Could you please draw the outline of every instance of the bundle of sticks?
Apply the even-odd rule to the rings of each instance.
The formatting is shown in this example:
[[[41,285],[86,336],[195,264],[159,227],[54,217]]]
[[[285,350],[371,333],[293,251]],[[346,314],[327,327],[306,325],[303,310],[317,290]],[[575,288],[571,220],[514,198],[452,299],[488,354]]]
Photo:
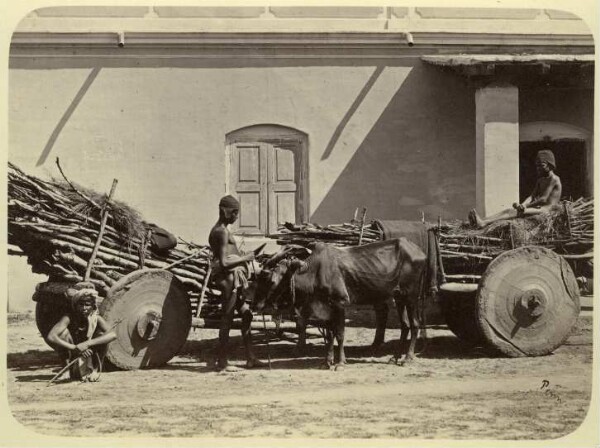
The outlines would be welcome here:
[[[312,223],[295,224],[287,223],[279,226],[278,233],[269,235],[270,238],[276,239],[277,243],[281,245],[293,244],[307,246],[316,242],[322,242],[338,246],[352,246],[365,244],[381,240],[381,235],[379,231],[371,229],[371,226],[366,224],[366,208],[363,208],[361,220],[357,219],[358,211],[357,207],[353,219],[349,222],[324,226]]]
[[[474,229],[458,221],[447,223],[439,226],[439,245],[446,272],[451,277],[459,277],[467,272],[470,281],[477,281],[477,275],[481,275],[493,259],[505,251],[526,245],[534,245],[548,248],[563,256],[572,266],[577,276],[591,277],[593,253],[593,199],[581,198],[573,202],[565,200],[555,207],[550,213],[534,217],[496,222],[482,229]]]
[[[98,213],[91,209],[85,213],[81,205],[84,200],[73,193],[71,186],[57,181],[45,181],[25,173],[9,163],[8,204],[8,232],[9,254],[26,256],[33,272],[48,275],[51,282],[76,282],[82,280],[100,230],[101,224]],[[220,293],[212,282],[205,285],[211,254],[209,247],[181,241],[176,247],[165,254],[158,253],[152,250],[145,235],[151,227],[139,219],[142,229],[126,231],[117,223],[138,220],[127,207],[119,204],[112,204],[102,240],[91,268],[91,280],[101,296],[105,297],[110,287],[127,274],[143,267],[150,268],[169,269],[181,282],[189,294],[193,311],[197,313],[203,289],[204,303],[202,314],[207,315],[218,308],[217,304]]]

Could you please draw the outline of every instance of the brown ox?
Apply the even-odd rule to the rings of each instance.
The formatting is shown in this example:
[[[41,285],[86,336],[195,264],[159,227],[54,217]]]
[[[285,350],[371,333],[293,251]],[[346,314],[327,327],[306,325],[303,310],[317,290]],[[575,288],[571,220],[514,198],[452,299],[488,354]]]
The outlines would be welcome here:
[[[401,336],[395,356],[396,361],[401,357],[410,329],[411,339],[404,362],[412,360],[418,333],[418,306],[426,263],[425,253],[413,243],[404,238],[400,238],[361,246],[340,248],[318,242],[309,258],[303,261],[293,258],[284,259],[279,255],[270,260],[259,275],[254,305],[258,310],[271,306],[278,309],[292,307],[302,323],[312,319],[322,321],[325,327],[326,353],[325,365],[330,368],[334,366],[334,337],[338,345],[338,368],[346,363],[344,349],[345,307],[349,304],[371,304],[377,309],[383,309],[388,298],[393,295],[401,322]],[[386,325],[384,320],[382,329],[378,326],[375,337],[382,340]]]

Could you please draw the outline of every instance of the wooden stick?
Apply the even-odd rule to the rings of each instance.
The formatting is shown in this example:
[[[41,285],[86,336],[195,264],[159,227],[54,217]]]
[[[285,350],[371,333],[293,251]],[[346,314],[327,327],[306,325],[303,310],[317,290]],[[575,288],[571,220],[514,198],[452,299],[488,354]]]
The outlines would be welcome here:
[[[571,220],[570,214],[569,214],[566,202],[563,202],[563,205],[565,216],[566,214],[568,233],[570,237],[572,235]]]
[[[56,160],[56,164],[61,174],[67,183],[70,185],[74,192],[75,192],[84,199],[91,204],[91,205],[100,210],[104,210],[104,208],[102,207],[90,198],[85,195],[78,190],[65,175],[60,165],[59,159],[57,156]],[[109,199],[110,201],[110,195],[109,197],[108,201]],[[113,180],[113,184],[114,186],[114,182]]]
[[[451,274],[447,274],[444,276],[448,279],[455,280],[477,280],[481,279],[481,275],[467,275]]]
[[[361,220],[360,231],[358,243],[359,247],[362,243],[364,230],[365,221],[367,210],[366,206],[365,208],[364,206]]]
[[[117,185],[118,181],[117,179],[113,179],[111,190],[102,210],[101,217],[102,215],[99,234],[94,247],[87,266],[84,277],[84,281],[89,280],[91,272],[92,267],[100,246],[104,232],[108,215],[109,204],[112,198]]]
[[[589,253],[581,254],[562,254],[561,256],[566,259],[589,259],[593,258],[593,252],[587,252]]]
[[[83,356],[81,355],[80,355],[71,361],[62,369],[50,380],[49,381],[46,387],[50,386],[52,384],[63,374],[76,362]]]
[[[476,235],[457,234],[451,235],[447,234],[443,234],[439,233],[442,238],[451,239],[462,239],[460,240],[474,238],[484,240],[498,242],[504,242],[504,240],[500,238],[495,237],[491,237]]]
[[[271,369],[271,360],[270,351],[269,340],[267,331],[267,327],[264,313],[262,313],[263,319],[263,325],[266,337],[266,343],[268,359],[268,365],[270,371]]]
[[[498,250],[498,248],[493,246],[488,246],[470,245],[466,244],[444,243],[440,243],[440,247],[443,249],[454,249],[477,250],[483,250],[481,251],[496,249],[494,250]]]
[[[201,255],[200,251],[197,252],[192,254],[188,256],[174,262],[163,268],[165,270],[167,270],[183,262],[199,256],[200,255]]]
[[[196,317],[200,317],[201,310],[204,305],[204,300],[206,291],[210,280],[210,276],[212,271],[212,265],[209,263],[208,271],[207,272],[204,283],[202,286],[202,288],[198,302],[198,307],[196,311]]]
[[[465,253],[458,252],[446,250],[441,250],[442,255],[448,255],[461,256],[470,258],[474,258],[488,260],[490,260],[494,257],[484,255]]]

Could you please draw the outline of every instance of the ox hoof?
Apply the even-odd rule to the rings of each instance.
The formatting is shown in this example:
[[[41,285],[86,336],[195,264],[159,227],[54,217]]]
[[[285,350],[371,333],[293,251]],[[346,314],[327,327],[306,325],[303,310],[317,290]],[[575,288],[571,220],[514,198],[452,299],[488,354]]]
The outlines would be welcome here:
[[[415,362],[415,358],[412,356],[406,356],[402,361],[400,364],[402,366],[413,364]]]
[[[400,357],[395,355],[389,358],[391,359],[388,360],[388,364],[392,364],[399,365],[400,360],[401,356]]]
[[[345,363],[340,363],[336,365],[335,364],[334,370],[337,371],[341,371],[345,369]]]
[[[326,362],[322,364],[321,363],[320,369],[325,370],[332,370],[336,367],[334,365]]]
[[[232,365],[228,365],[225,367],[219,368],[218,371],[220,373],[232,373],[241,372],[243,369],[240,368]]]
[[[263,368],[267,366],[267,364],[263,362],[256,358],[254,358],[247,361],[246,366],[247,369],[259,368]]]

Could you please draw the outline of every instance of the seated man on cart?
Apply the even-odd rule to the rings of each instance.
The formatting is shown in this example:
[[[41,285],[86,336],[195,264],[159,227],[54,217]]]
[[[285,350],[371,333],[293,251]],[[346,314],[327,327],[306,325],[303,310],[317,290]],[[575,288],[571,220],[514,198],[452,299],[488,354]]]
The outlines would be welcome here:
[[[469,222],[473,227],[482,228],[496,221],[533,216],[549,212],[553,205],[559,204],[562,192],[562,187],[560,179],[554,172],[556,165],[554,154],[549,150],[542,150],[537,153],[535,164],[538,178],[532,194],[521,203],[513,203],[512,208],[506,209],[496,214],[486,218],[481,218],[475,209],[470,210],[468,218]]]
[[[115,332],[109,329],[107,323],[98,313],[96,302],[98,294],[92,283],[80,282],[69,295],[71,300],[71,311],[61,317],[48,334],[47,341],[56,350],[67,366],[71,361],[78,360],[68,369],[72,380],[88,381],[93,382],[98,381],[102,365],[103,353],[106,345],[117,338]]]
[[[244,302],[243,291],[248,287],[249,265],[255,258],[255,253],[241,254],[228,226],[238,219],[240,204],[233,196],[229,195],[221,199],[219,205],[219,220],[212,228],[209,237],[209,244],[214,255],[212,275],[221,293],[222,315],[219,332],[219,346],[217,360],[217,369],[222,370],[233,371],[237,368],[228,365],[228,351],[229,333],[232,325],[235,309],[242,316],[242,337],[246,351],[247,363],[247,368],[262,367],[264,364],[256,358],[252,350],[251,327],[253,316],[248,305]]]

